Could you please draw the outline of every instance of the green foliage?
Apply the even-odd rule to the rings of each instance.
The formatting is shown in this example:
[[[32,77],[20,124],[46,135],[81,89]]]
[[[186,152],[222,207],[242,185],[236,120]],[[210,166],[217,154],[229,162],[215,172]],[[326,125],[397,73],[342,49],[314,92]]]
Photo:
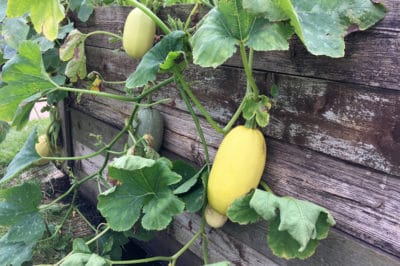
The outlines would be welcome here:
[[[318,241],[327,237],[330,226],[336,225],[331,214],[324,208],[310,202],[288,197],[279,197],[270,192],[261,191],[257,189],[250,201],[250,207],[266,220],[270,221],[270,231],[268,241],[269,245],[275,254],[282,257],[289,258],[299,258],[303,259],[311,256],[314,252]],[[284,239],[286,244],[282,245],[282,239]]]
[[[76,11],[79,19],[80,20],[83,22],[86,22],[89,18],[90,16],[93,12],[94,8],[93,1],[83,0],[71,0],[70,3],[70,7],[72,11]]]
[[[38,213],[38,207],[40,204],[42,195],[40,188],[36,185],[29,183],[25,183],[21,185],[0,190],[0,225],[9,226],[8,232],[0,240],[0,259],[1,265],[20,265],[25,261],[29,261],[32,256],[32,249],[36,243],[42,236],[45,229],[45,225],[43,220]]]
[[[10,128],[10,126],[7,122],[3,121],[0,120],[0,143],[4,141],[8,132]]]
[[[35,147],[37,132],[35,128],[29,136],[24,146],[18,153],[11,162],[8,166],[4,178],[0,179],[0,183],[3,183],[18,175],[22,171],[35,162],[39,161],[41,159],[40,155],[36,152]]]
[[[241,224],[248,224],[256,222],[260,219],[260,217],[256,211],[250,207],[250,201],[253,195],[253,192],[235,200],[229,207],[227,211],[227,215],[232,222],[235,222]]]
[[[121,182],[120,186],[114,187],[99,196],[98,208],[113,230],[118,231],[125,231],[132,227],[139,219],[142,210],[144,214],[141,220],[142,227],[149,230],[163,230],[172,220],[172,216],[182,212],[184,208],[184,203],[174,195],[170,186],[179,182],[182,177],[171,170],[172,166],[171,162],[165,158],[161,158],[157,160],[146,159],[138,156],[126,155],[116,159],[109,165],[109,176]]]
[[[135,72],[130,75],[127,80],[126,83],[127,88],[133,88],[143,86],[149,82],[155,80],[158,73],[162,64],[163,70],[166,71],[171,70],[175,64],[181,63],[176,61],[174,65],[172,62],[182,53],[179,52],[184,52],[186,48],[187,37],[184,31],[174,31],[166,36],[158,43],[145,54],[140,63],[136,69]]]
[[[55,87],[45,70],[43,64],[39,45],[31,41],[24,41],[19,45],[18,53],[3,66],[2,79],[7,84],[0,87],[0,120],[11,121],[21,101],[38,93],[42,93],[47,90]]]
[[[27,21],[23,18],[8,18],[6,19],[5,19],[3,23],[4,23],[2,30],[2,35],[6,44],[15,50],[17,50],[19,46],[19,44],[27,39],[29,31],[29,26],[27,25]]]
[[[247,46],[258,51],[285,50],[289,48],[288,40],[292,34],[292,30],[290,26],[287,22],[270,22],[270,21],[247,12],[243,9],[241,0],[229,1],[219,1],[218,8],[213,9],[203,18],[198,29],[191,39],[193,50],[194,63],[204,67],[216,67],[222,64],[234,54],[236,50],[236,45],[242,42]]]
[[[194,63],[207,67],[215,67],[223,63],[235,53],[237,44],[241,42],[257,51],[289,50],[288,41],[294,31],[302,40],[308,51],[316,55],[325,55],[333,57],[344,57],[344,36],[348,33],[349,29],[354,30],[354,24],[360,30],[364,30],[383,18],[386,11],[383,5],[361,0],[326,2],[315,3],[305,0],[286,0],[282,1],[260,0],[243,0],[243,6],[241,0],[230,1],[224,0],[219,1],[218,7],[211,10],[204,18],[192,39]]]
[[[271,99],[264,95],[259,96],[255,98],[253,97],[249,97],[244,100],[243,115],[243,116],[246,120],[250,120],[255,119],[255,120],[260,127],[266,127],[269,123],[270,116],[269,113],[269,109],[270,111],[272,105],[271,103]]]
[[[7,7],[7,17],[13,18],[14,17],[19,17],[29,12],[31,20],[37,33],[43,33],[48,39],[52,41],[56,39],[58,34],[59,24],[65,16],[63,7],[58,0],[43,0],[39,1],[29,0],[24,1],[16,0],[8,0]]]

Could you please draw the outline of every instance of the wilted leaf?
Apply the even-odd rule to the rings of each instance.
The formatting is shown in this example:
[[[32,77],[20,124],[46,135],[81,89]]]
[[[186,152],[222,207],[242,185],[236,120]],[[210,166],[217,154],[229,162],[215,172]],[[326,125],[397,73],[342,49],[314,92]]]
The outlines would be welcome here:
[[[257,123],[260,127],[265,127],[269,124],[270,114],[269,116],[269,111],[271,107],[271,103],[269,98],[265,95],[261,95],[256,98],[250,97],[249,97],[245,99],[243,110],[243,117],[247,120],[255,119]]]
[[[276,254],[280,254],[290,258],[296,257],[301,258],[305,258],[313,254],[316,246],[315,241],[323,239],[327,237],[330,226],[332,226],[336,223],[330,213],[324,208],[310,202],[296,199],[289,197],[278,197],[272,193],[256,189],[249,205],[261,216],[266,220],[271,222],[268,242],[270,247]],[[279,241],[286,238],[284,246]],[[292,249],[295,247],[298,248],[296,252]]]

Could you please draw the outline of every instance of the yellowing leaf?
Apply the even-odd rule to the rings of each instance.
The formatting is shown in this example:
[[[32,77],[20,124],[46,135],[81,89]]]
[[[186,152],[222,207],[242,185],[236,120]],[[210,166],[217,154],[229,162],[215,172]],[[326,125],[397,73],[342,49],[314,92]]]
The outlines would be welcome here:
[[[60,4],[58,0],[42,0],[36,1],[32,5],[30,9],[31,14],[30,15],[35,29],[38,33],[42,33],[50,40],[56,40],[58,32],[59,24],[65,16],[64,7]]]

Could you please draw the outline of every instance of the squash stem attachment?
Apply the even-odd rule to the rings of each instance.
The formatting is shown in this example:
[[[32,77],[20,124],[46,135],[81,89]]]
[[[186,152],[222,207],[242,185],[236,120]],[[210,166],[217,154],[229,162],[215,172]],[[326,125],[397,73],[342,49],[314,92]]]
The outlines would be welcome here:
[[[271,189],[265,181],[260,181],[260,184],[265,191],[269,192],[274,194],[273,190]]]
[[[135,0],[126,0],[126,2],[140,9],[154,21],[166,35],[170,33],[171,33],[171,31],[165,23],[155,14],[148,8],[143,4]]]

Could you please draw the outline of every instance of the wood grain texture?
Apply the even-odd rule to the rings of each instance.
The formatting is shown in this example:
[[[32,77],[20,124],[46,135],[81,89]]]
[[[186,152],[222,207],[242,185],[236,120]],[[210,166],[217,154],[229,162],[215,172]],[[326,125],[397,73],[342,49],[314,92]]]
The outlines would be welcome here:
[[[388,243],[381,245],[388,240],[375,240],[383,235],[387,235],[393,238],[391,242],[396,242],[396,227],[399,227],[397,216],[400,199],[395,196],[400,186],[376,173],[366,173],[366,178],[355,183],[351,175],[347,174],[350,170],[360,176],[366,169],[360,169],[350,165],[345,168],[340,163],[314,153],[269,140],[268,148],[269,156],[266,172],[266,181],[276,190],[283,194],[293,195],[311,200],[315,202],[323,200],[321,204],[330,209],[335,216],[338,224],[327,239],[322,241],[313,257],[304,261],[297,260],[287,261],[274,257],[266,245],[265,238],[267,227],[263,222],[247,226],[241,226],[230,223],[223,227],[223,231],[206,229],[210,238],[211,260],[216,261],[223,259],[229,259],[236,265],[347,265],[400,265],[400,260],[363,244],[350,237],[338,231],[343,231],[368,241],[373,245],[379,245],[382,250],[389,252],[394,246]],[[187,114],[177,114],[169,115],[169,111],[163,114],[166,120],[167,127],[175,127],[166,131],[164,148],[170,158],[176,157],[171,150],[185,158],[198,163],[204,161],[204,157],[197,141],[182,133],[182,128],[186,128],[185,132],[191,132],[194,128]],[[84,137],[88,131],[96,127],[103,128],[104,138],[109,140],[117,130],[103,121],[92,118],[85,114],[72,111],[74,124],[85,121],[92,120],[91,125],[83,122],[84,127],[75,127],[73,131],[75,135],[74,142],[76,155],[83,155],[91,152],[96,148],[92,142],[88,142]],[[184,214],[176,218],[171,228],[166,231],[169,237],[175,239],[182,244],[186,243],[193,235],[197,229],[200,220],[198,216],[190,214]],[[103,157],[99,156],[88,160],[81,161],[75,169],[80,175],[90,174],[102,164]],[[294,154],[301,160],[310,160],[308,173],[304,175],[303,170],[288,168],[287,164],[294,165],[299,162],[291,162]],[[96,204],[97,186],[94,182],[84,187],[85,194],[90,196],[93,203]],[[350,230],[346,229],[347,217],[343,223],[342,218],[347,215],[351,217],[353,225],[367,224],[367,227],[363,226],[363,232],[354,232],[355,227],[348,225]],[[213,145],[217,146],[221,138],[208,128],[204,127],[207,139],[214,139]],[[334,174],[331,169],[327,170],[332,176],[320,173],[318,163],[325,165],[325,170],[329,168],[339,169]],[[196,243],[192,250],[197,255],[201,257],[199,243]],[[358,216],[361,208],[366,214],[359,221]],[[215,146],[209,146],[210,151],[213,156],[216,150]],[[387,224],[394,223],[394,228],[386,230]],[[294,194],[290,192],[295,185],[298,191]],[[287,172],[284,176],[276,171]],[[387,194],[394,194],[393,198]],[[343,205],[347,206],[342,210]]]
[[[351,162],[367,166],[391,174],[400,175],[400,92],[391,90],[376,90],[367,86],[294,76],[260,71],[255,71],[255,76],[260,87],[266,92],[273,83],[278,85],[280,89],[275,107],[271,110],[271,122],[265,131],[266,135],[321,152]],[[194,93],[214,118],[221,122],[226,123],[235,111],[243,96],[245,84],[245,77],[243,71],[237,68],[223,67],[214,70],[192,67],[186,73],[187,78],[191,81],[192,89]],[[89,70],[94,70],[105,74],[105,79],[118,80],[124,80],[136,65],[132,61],[124,60],[124,56],[106,49],[87,47],[87,53],[90,60],[88,66]],[[154,99],[171,98],[171,105],[180,110],[187,110],[177,91],[172,84],[159,93]],[[115,108],[115,112],[127,112],[124,104],[118,104],[119,108]],[[112,68],[119,71],[110,71]]]
[[[373,27],[365,31],[353,33],[346,37],[346,57],[338,59],[334,59],[324,56],[315,56],[309,53],[298,38],[293,38],[290,44],[290,50],[281,52],[255,53],[254,68],[299,76],[311,77],[372,86],[378,90],[385,88],[399,91],[400,75],[400,26],[398,15],[400,11],[400,3],[393,0],[384,2],[389,11],[383,20],[379,22]],[[123,25],[130,8],[126,7],[113,8],[109,7],[97,8],[94,14],[87,23],[76,22],[78,27],[84,32],[103,29],[117,33],[123,31]],[[89,38],[86,44],[98,47],[115,49],[120,48],[122,44],[108,44],[108,37],[99,35]],[[179,7],[161,9],[160,17],[166,19],[168,13],[172,14],[185,19],[190,11],[190,6],[181,6]],[[224,64],[235,67],[241,67],[240,57],[236,55]],[[204,14],[205,10],[200,13]]]
[[[265,225],[256,225],[245,228],[228,225],[221,234],[215,236],[215,259],[225,253],[239,265],[257,265],[257,258],[270,257],[279,265],[358,265],[380,265],[400,265],[400,111],[400,5],[400,1],[386,1],[390,11],[384,19],[368,31],[354,33],[346,37],[346,57],[341,59],[311,56],[297,39],[291,40],[291,50],[286,52],[256,53],[254,65],[257,83],[265,93],[274,82],[280,89],[276,105],[271,112],[271,123],[264,132],[268,139],[268,159],[264,179],[279,195],[289,195],[312,201],[329,209],[337,221],[336,230],[341,232],[324,241],[314,258],[305,262],[287,262],[274,258],[261,244]],[[193,66],[185,74],[192,84],[193,92],[216,120],[223,124],[227,122],[237,107],[243,95],[246,81],[238,56],[234,57],[218,69],[203,69]],[[89,137],[87,132],[102,132],[107,142],[116,128],[121,128],[133,105],[90,96],[84,97],[79,104],[72,104],[72,136],[75,153],[81,154],[94,150],[94,139]],[[204,152],[192,121],[173,84],[155,94],[154,99],[169,97],[171,103],[157,107],[163,112],[166,122],[164,150],[178,155],[200,165],[204,163]],[[108,37],[93,36],[87,42],[88,69],[98,71],[108,80],[124,80],[133,72],[139,61],[127,57],[123,51],[115,51],[121,44],[109,45]],[[98,8],[91,19],[86,23],[77,24],[83,32],[101,29],[116,32],[122,31],[125,18],[131,8]],[[193,234],[193,230],[184,224],[197,219],[186,216],[178,219],[168,234],[182,243]],[[222,138],[202,121],[211,158]],[[95,169],[101,157],[83,161],[76,167],[80,172],[89,173]],[[169,11],[184,18],[189,12],[186,6],[161,11],[163,19]],[[104,86],[102,90],[119,94],[124,93],[122,88]],[[375,248],[370,248],[346,237],[342,233],[349,235]],[[328,262],[329,253],[338,259]],[[96,190],[88,190],[92,195]],[[385,253],[397,256],[393,258]],[[122,148],[123,140],[118,147]]]
[[[309,200],[325,207],[331,211],[337,221],[337,228],[392,254],[400,254],[400,246],[398,240],[400,236],[398,213],[400,213],[400,183],[398,178],[346,163],[311,150],[298,147],[272,139],[268,139],[268,161],[265,173],[265,179],[276,192],[281,195],[290,195],[300,198]],[[163,146],[166,149],[200,165],[205,162],[204,151],[197,135],[195,127],[189,114],[166,106],[158,106],[163,113],[166,127]],[[94,115],[104,113],[113,114],[106,123],[113,121],[113,125],[119,127],[123,126],[124,116],[120,113],[112,112],[112,104],[108,105],[92,102],[92,105],[78,106],[84,110]],[[221,136],[212,129],[203,121],[202,125],[209,147],[209,152],[212,159],[221,140]],[[89,123],[81,123],[79,131],[90,132],[92,127]],[[85,140],[82,133],[76,133],[76,138],[82,143],[91,143]],[[88,118],[82,121],[97,120]],[[80,114],[76,117],[88,115]]]

